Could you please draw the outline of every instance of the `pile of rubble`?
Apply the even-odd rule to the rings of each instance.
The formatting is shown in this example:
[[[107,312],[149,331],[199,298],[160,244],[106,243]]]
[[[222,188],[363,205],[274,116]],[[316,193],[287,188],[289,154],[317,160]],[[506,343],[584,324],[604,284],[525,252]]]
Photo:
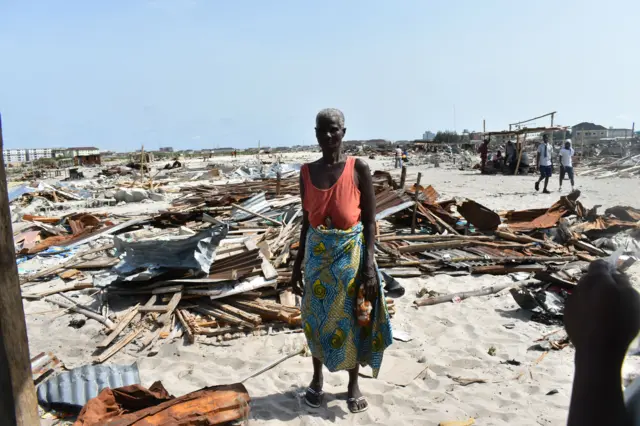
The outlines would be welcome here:
[[[587,168],[580,171],[580,176],[592,176],[598,178],[623,177],[632,177],[640,175],[640,154],[638,155],[630,155],[619,158],[611,157],[607,156],[597,157],[593,159],[583,161],[583,165]]]
[[[24,300],[44,300],[66,313],[75,313],[71,327],[81,327],[88,320],[102,323],[105,333],[96,344],[95,364],[101,364],[130,344],[141,354],[153,355],[162,343],[182,337],[186,344],[219,342],[248,336],[301,332],[300,301],[289,288],[303,217],[296,169],[279,168],[271,177],[272,165],[267,173],[243,170],[248,176],[236,181],[198,181],[170,178],[165,182],[148,180],[130,181],[128,176],[111,190],[117,192],[126,189],[156,192],[161,184],[174,196],[169,207],[157,214],[118,215],[107,212],[75,212],[55,215],[56,209],[41,210],[51,215],[23,213],[41,198],[52,204],[70,203],[81,196],[82,185],[71,188],[43,185],[23,188],[12,196],[14,216],[14,238]],[[393,298],[405,295],[398,278],[445,275],[495,274],[511,276],[511,283],[452,294],[438,294],[423,288],[414,302],[416,307],[461,301],[469,297],[491,294],[509,288],[518,305],[533,312],[533,319],[549,324],[561,322],[564,303],[590,262],[597,258],[607,258],[621,270],[628,268],[640,256],[640,210],[619,205],[599,214],[596,207],[588,210],[580,203],[578,191],[562,197],[549,208],[495,212],[469,199],[442,200],[434,187],[399,183],[387,172],[377,172],[372,176],[376,195],[376,261],[382,272],[390,313],[395,314]],[[41,381],[55,370],[55,357],[42,354],[35,360]],[[113,312],[112,306],[125,307]]]

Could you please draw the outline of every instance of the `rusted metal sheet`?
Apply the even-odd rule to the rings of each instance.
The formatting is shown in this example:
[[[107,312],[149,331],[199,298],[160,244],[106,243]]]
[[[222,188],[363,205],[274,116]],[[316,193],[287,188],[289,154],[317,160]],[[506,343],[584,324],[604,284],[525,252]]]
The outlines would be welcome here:
[[[553,228],[563,216],[571,213],[575,213],[582,217],[585,213],[584,208],[577,202],[577,198],[581,195],[579,191],[574,191],[567,196],[563,196],[543,214],[528,222],[510,222],[508,226],[514,230],[525,231],[529,230]]]
[[[250,398],[246,388],[240,383],[206,388],[175,398],[169,394],[160,382],[155,382],[149,390],[138,385],[112,389],[106,389],[96,398],[89,401],[80,414],[74,426],[96,426],[108,424],[116,426],[212,426],[248,419]]]
[[[496,230],[501,223],[500,217],[498,214],[484,206],[472,200],[467,200],[458,207],[458,212],[470,223],[480,230]]]
[[[624,221],[633,221],[635,222],[640,221],[640,210],[638,209],[626,206],[616,206],[605,210],[605,214],[614,216]]]
[[[413,201],[402,191],[395,191],[388,188],[386,188],[376,195],[376,220],[380,220],[399,212],[413,205]]]
[[[426,203],[431,204],[436,203],[439,197],[439,193],[430,184],[426,187],[419,185],[418,190],[423,194],[419,196],[420,200]],[[411,193],[415,193],[416,189],[416,185],[414,183],[410,189]]]

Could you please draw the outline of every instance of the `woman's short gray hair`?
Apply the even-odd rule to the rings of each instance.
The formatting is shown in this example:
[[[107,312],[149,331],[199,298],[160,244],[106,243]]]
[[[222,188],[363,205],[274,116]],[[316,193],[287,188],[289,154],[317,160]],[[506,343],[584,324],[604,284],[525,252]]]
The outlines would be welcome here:
[[[340,127],[344,128],[345,124],[345,120],[344,115],[339,109],[333,108],[326,108],[319,111],[316,117],[316,124],[323,119],[336,119]]]

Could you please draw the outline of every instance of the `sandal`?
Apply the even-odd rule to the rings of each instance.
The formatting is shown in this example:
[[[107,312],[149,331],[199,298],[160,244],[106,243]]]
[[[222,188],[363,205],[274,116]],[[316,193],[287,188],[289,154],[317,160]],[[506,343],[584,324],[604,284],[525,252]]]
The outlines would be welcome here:
[[[359,413],[367,411],[368,407],[368,403],[365,397],[363,396],[362,396],[358,398],[351,398],[347,399],[347,405],[351,413]],[[363,404],[362,403],[364,402],[364,406],[362,406]]]
[[[309,387],[306,391],[304,399],[306,404],[313,408],[319,408],[322,404],[324,394],[323,390],[318,392]]]

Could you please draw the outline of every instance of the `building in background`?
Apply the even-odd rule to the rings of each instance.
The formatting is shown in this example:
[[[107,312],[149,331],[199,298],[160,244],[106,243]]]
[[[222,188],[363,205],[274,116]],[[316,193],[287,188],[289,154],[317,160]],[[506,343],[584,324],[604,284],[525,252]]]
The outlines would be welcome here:
[[[172,147],[161,147],[160,149],[159,147],[159,152],[165,152],[170,153],[174,151]]]
[[[428,130],[423,133],[422,141],[433,141],[436,135],[436,134]]]
[[[615,128],[611,127],[607,128],[603,126],[590,123],[584,122],[572,127],[572,140],[574,143],[587,144],[597,143],[603,140],[628,139],[634,137],[633,130],[624,128]]]
[[[31,149],[11,149],[3,150],[3,160],[5,164],[25,163],[37,160],[43,158],[52,158],[54,150],[50,148],[33,148]]]

